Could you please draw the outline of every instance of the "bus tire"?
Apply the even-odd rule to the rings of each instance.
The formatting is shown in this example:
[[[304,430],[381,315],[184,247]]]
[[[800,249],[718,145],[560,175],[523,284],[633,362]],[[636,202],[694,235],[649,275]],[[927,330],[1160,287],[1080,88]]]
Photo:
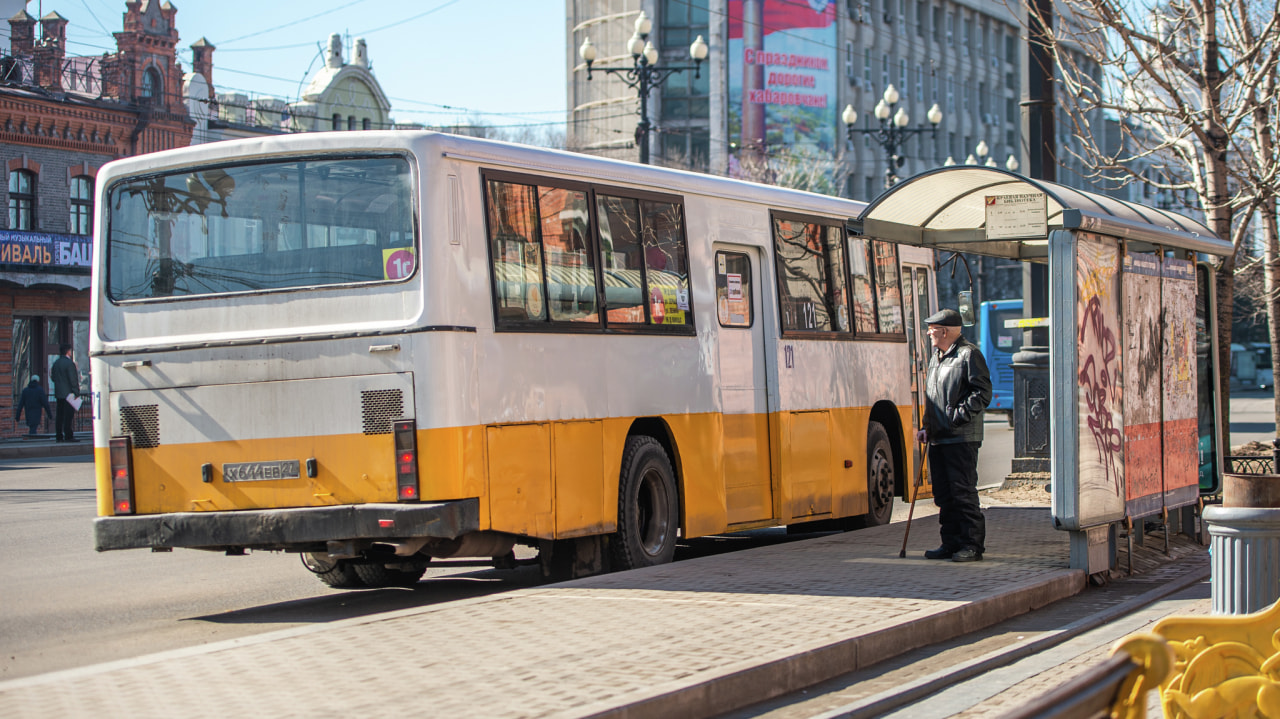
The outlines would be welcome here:
[[[674,558],[678,525],[678,496],[671,462],[661,444],[651,436],[637,435],[629,438],[623,455],[620,474],[617,531],[609,543],[612,568],[619,571],[668,563]]]
[[[358,575],[353,565],[347,560],[333,560],[322,554],[305,552],[300,554],[303,565],[325,584],[332,588],[344,589],[365,587],[365,585]]]
[[[416,566],[411,569],[392,568],[379,563],[371,564],[357,564],[353,565],[356,572],[364,586],[372,588],[397,587],[411,587],[417,584],[426,571],[426,565]]]
[[[873,421],[868,424],[867,455],[868,513],[854,518],[852,524],[854,529],[888,524],[892,517],[896,479],[893,450],[887,431],[881,423]]]

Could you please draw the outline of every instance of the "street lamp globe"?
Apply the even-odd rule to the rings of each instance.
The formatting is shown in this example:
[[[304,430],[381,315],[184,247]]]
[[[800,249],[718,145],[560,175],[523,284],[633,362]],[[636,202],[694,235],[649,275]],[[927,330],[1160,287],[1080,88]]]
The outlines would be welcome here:
[[[633,57],[637,58],[644,52],[645,39],[641,35],[637,33],[630,38],[628,42],[628,49]]]
[[[883,95],[884,101],[890,105],[894,105],[900,100],[900,94],[893,84],[889,84],[886,88]]]
[[[893,118],[893,121],[896,126],[900,128],[905,128],[909,122],[909,117],[903,108],[899,107]]]
[[[932,125],[937,126],[943,120],[943,114],[936,102],[928,111],[926,116],[928,120]]]
[[[890,114],[890,110],[888,105],[883,99],[877,103],[874,109],[874,113],[875,117],[881,120],[885,120],[889,118]]]
[[[985,141],[981,139],[975,149],[975,153],[979,159],[988,157],[989,152],[989,147]]]
[[[690,47],[690,57],[696,62],[700,62],[706,59],[708,55],[709,49],[707,44],[704,40],[702,35],[698,35]]]
[[[652,27],[652,23],[645,12],[642,10],[637,17],[634,27],[637,35],[646,36],[651,32]]]
[[[1011,153],[1007,159],[1005,166],[1010,172],[1016,172],[1019,167],[1019,163],[1015,157]]]
[[[858,115],[850,103],[843,111],[841,117],[843,123],[848,126],[855,125]]]
[[[593,62],[597,57],[597,49],[592,43],[589,37],[584,39],[583,43],[579,49],[579,54],[582,59],[589,64]]]
[[[656,64],[659,58],[659,55],[657,50],[651,42],[646,42],[646,43],[643,49],[643,55],[650,65]]]
[[[954,157],[949,155],[944,162],[943,166],[947,167],[951,167],[956,165],[956,161],[955,161]]]
[[[974,154],[970,153],[966,158],[965,163],[967,165],[975,165],[979,164],[977,159],[975,158]]]
[[[984,165],[988,167],[992,167],[993,168],[998,166],[996,162],[993,157],[988,157]]]

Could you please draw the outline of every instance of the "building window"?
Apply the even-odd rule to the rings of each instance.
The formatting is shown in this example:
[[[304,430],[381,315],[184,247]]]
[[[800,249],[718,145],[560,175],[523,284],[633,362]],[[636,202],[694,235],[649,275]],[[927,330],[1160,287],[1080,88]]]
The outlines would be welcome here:
[[[864,52],[863,65],[865,89],[870,90],[872,89],[872,76],[873,70],[872,51],[869,49],[865,49]]]
[[[946,13],[946,40],[948,45],[954,45],[954,30],[955,18],[954,13]]]
[[[910,91],[909,79],[907,61],[905,58],[899,58],[899,85],[902,95],[909,95]]]
[[[353,116],[348,116],[347,121],[347,130],[355,131],[356,127],[356,118]]]
[[[659,35],[662,50],[682,50],[686,59],[688,47],[698,35],[707,35],[709,26],[709,12],[705,0],[694,2],[687,0],[663,0],[660,13],[661,19],[661,31]]]
[[[336,113],[332,115],[332,128],[335,132],[342,129],[342,118],[340,114]]]
[[[371,120],[368,118],[362,118],[362,129],[367,131],[371,129]]]
[[[78,176],[71,179],[70,202],[69,233],[75,235],[90,235],[92,230],[93,198],[93,178],[86,176]]]
[[[923,0],[917,0],[916,7],[916,32],[917,36],[922,38],[926,36],[926,27],[928,16],[928,12],[926,4]]]
[[[20,169],[10,171],[8,188],[9,198],[9,230],[35,230],[35,174],[29,171]]]
[[[144,101],[148,103],[152,103],[159,99],[163,92],[163,88],[160,74],[153,68],[148,68],[143,72],[142,83],[141,96]]]

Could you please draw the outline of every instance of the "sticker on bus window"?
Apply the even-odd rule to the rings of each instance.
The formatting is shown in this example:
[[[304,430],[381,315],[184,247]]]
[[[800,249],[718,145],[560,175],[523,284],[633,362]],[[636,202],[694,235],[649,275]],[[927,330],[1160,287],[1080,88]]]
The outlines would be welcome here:
[[[685,311],[688,305],[687,290],[680,290],[670,287],[652,287],[650,293],[650,311],[653,324],[672,324],[681,325],[686,324]],[[682,291],[685,295],[685,307],[681,309],[679,295]]]
[[[729,273],[725,274],[726,282],[727,297],[731,300],[742,300],[742,275],[739,273]]]
[[[997,345],[1002,348],[1012,347],[1013,343],[1013,336],[997,336]]]
[[[415,265],[415,256],[413,248],[391,248],[382,250],[384,274],[384,279],[391,280],[397,280],[407,278],[413,273]]]

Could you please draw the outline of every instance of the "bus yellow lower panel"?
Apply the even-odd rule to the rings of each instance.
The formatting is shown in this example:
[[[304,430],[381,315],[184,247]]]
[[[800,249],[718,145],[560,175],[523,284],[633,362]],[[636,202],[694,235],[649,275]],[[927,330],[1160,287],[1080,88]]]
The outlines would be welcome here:
[[[866,513],[866,429],[869,407],[757,415],[690,414],[660,417],[676,451],[671,459],[681,493],[683,534],[688,538],[721,532],[740,524],[783,523]],[[418,431],[420,490],[424,502],[481,497],[481,527],[546,539],[593,535],[615,531],[622,454],[636,418],[601,419],[432,429]],[[161,446],[134,450],[135,504],[140,514],[317,506],[395,501],[394,454],[391,435],[347,435]],[[264,481],[223,482],[223,463],[317,458],[318,476]],[[99,514],[112,514],[107,449],[96,449]],[[904,425],[903,441],[911,447],[910,408],[899,408]],[[202,482],[201,465],[213,464],[213,482]]]

